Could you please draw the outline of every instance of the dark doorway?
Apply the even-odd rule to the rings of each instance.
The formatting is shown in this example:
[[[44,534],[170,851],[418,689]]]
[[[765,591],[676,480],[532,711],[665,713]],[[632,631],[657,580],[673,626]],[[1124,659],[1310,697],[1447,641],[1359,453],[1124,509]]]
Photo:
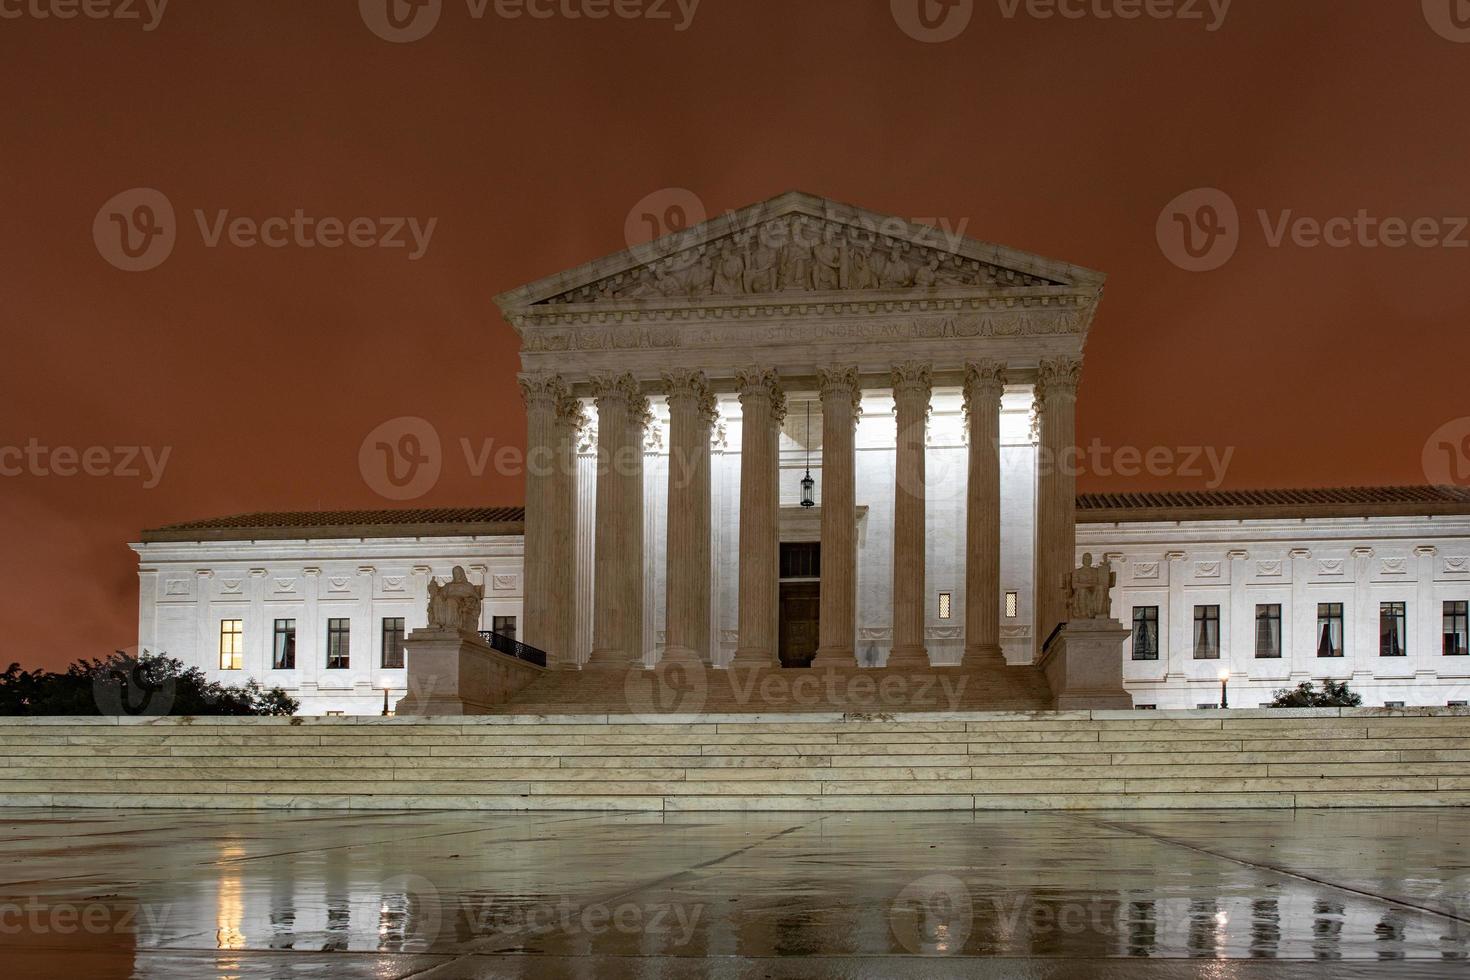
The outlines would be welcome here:
[[[813,542],[782,543],[780,556],[781,576],[779,599],[779,657],[782,668],[808,668],[816,654],[819,642],[820,580],[820,544]]]

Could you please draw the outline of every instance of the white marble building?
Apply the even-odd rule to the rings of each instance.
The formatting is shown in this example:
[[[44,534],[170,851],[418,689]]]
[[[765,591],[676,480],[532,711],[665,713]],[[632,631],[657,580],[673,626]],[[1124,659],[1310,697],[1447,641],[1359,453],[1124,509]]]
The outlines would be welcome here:
[[[522,287],[496,298],[519,337],[528,423],[525,510],[255,515],[149,531],[141,543],[140,646],[198,664],[225,681],[257,675],[298,695],[306,712],[363,711],[404,690],[399,638],[424,624],[427,581],[463,564],[488,596],[483,627],[543,650],[552,669],[620,668],[665,658],[712,666],[965,666],[988,671],[1035,662],[1069,617],[1064,581],[1084,549],[1111,557],[1120,576],[1113,612],[1151,638],[1128,644],[1125,679],[1137,703],[1165,708],[1216,702],[1217,673],[1228,664],[1243,703],[1256,704],[1288,680],[1348,676],[1369,699],[1439,704],[1462,659],[1431,656],[1437,610],[1463,599],[1470,496],[1434,491],[1328,496],[1297,512],[1268,494],[1234,507],[1181,498],[1161,507],[1078,507],[1072,452],[1082,357],[1106,277],[1091,270],[794,192]],[[1251,646],[1256,606],[1276,608],[1283,656],[1256,659]],[[1318,603],[1345,656],[1312,659]],[[1379,658],[1365,649],[1383,619],[1411,655]],[[811,507],[803,506],[802,478],[811,468]]]

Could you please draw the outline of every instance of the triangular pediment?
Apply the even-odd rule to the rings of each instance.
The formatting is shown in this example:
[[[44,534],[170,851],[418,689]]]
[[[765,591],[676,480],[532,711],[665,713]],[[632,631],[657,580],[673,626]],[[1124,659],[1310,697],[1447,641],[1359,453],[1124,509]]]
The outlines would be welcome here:
[[[963,236],[935,226],[884,215],[799,192],[791,192],[527,285],[496,298],[509,317],[556,309],[684,308],[792,301],[810,302],[1030,295],[1100,290],[1105,276],[1091,270]]]

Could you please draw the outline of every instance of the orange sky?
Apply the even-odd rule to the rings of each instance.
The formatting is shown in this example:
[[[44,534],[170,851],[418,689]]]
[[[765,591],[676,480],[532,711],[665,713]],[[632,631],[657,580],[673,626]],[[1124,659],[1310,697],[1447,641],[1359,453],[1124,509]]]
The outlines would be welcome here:
[[[1446,8],[1367,0],[1235,3],[1214,31],[1206,20],[1099,18],[1128,0],[1088,0],[1082,19],[1036,18],[1007,0],[974,0],[971,23],[954,41],[924,44],[899,27],[919,1],[781,0],[702,0],[685,31],[675,4],[668,19],[471,16],[470,0],[445,0],[438,26],[419,42],[392,45],[373,34],[352,0],[228,0],[169,4],[151,31],[137,20],[37,17],[53,0],[0,0],[1,252],[6,393],[0,447],[100,447],[141,446],[169,457],[156,487],[141,476],[60,476],[29,461],[0,477],[0,610],[10,643],[0,659],[52,666],[136,643],[136,561],[126,545],[145,526],[245,510],[384,506],[359,473],[358,449],[370,429],[399,415],[423,416],[446,440],[522,444],[515,338],[490,301],[495,293],[622,248],[629,209],[661,187],[690,188],[712,215],[796,188],[897,215],[940,219],[970,235],[1103,270],[1111,279],[1090,342],[1079,410],[1079,438],[1114,445],[1235,447],[1226,487],[1423,482],[1425,440],[1466,412],[1470,248],[1271,245],[1256,213],[1442,220],[1470,213],[1464,97],[1470,89],[1470,43],[1457,43]],[[290,216],[297,208],[316,218],[437,218],[425,255],[410,262],[407,249],[207,246],[193,215]],[[1226,190],[1241,212],[1239,252],[1219,271],[1191,274],[1169,262],[1154,235],[1161,208],[1198,186]],[[137,186],[161,191],[179,215],[175,251],[151,272],[120,272],[100,256],[91,228],[104,201]],[[441,480],[415,505],[520,503],[516,482],[474,475],[448,451]],[[1200,477],[1105,479],[1088,475],[1082,489],[1200,487]]]

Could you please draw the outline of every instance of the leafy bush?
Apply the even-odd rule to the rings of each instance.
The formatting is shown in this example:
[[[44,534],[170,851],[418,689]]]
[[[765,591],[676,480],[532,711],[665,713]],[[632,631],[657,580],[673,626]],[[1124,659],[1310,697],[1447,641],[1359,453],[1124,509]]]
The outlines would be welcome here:
[[[1325,680],[1321,691],[1317,690],[1313,682],[1304,682],[1294,689],[1281,689],[1275,692],[1272,707],[1361,707],[1362,701],[1359,695],[1350,691],[1346,682],[1337,682]]]
[[[300,705],[279,688],[265,689],[254,679],[242,686],[226,686],[209,680],[201,670],[164,655],[150,655],[145,651],[141,657],[119,651],[106,659],[78,660],[61,673],[40,670],[24,671],[15,663],[0,675],[0,715],[94,716],[99,715],[171,715],[286,716],[294,714]]]

